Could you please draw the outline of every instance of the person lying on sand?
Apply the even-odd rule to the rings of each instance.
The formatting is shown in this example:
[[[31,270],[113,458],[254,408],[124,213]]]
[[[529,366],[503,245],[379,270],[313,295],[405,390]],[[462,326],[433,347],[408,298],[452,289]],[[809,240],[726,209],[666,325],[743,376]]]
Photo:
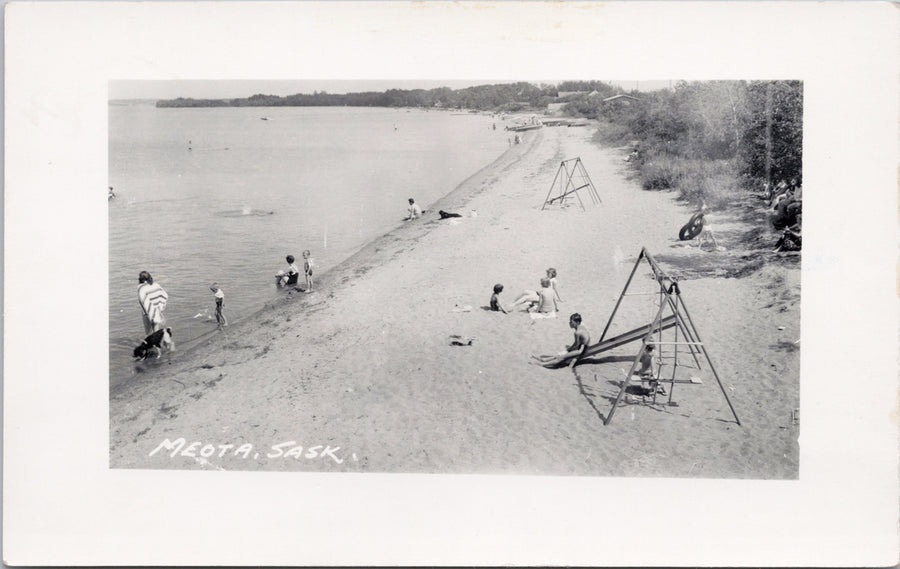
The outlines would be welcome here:
[[[570,316],[569,325],[574,331],[574,341],[571,346],[567,346],[565,350],[555,355],[551,355],[531,356],[540,362],[540,365],[550,368],[558,366],[561,363],[570,358],[569,367],[573,367],[577,362],[584,351],[590,343],[590,334],[587,328],[582,325],[582,316],[578,313],[574,313]]]
[[[441,210],[439,211],[440,219],[454,218],[458,218],[463,216],[462,215],[457,213],[446,212],[446,211]]]
[[[509,306],[508,310],[511,311],[516,310],[519,305],[527,304],[526,310],[530,310],[534,306],[540,301],[540,297],[537,291],[526,290]]]

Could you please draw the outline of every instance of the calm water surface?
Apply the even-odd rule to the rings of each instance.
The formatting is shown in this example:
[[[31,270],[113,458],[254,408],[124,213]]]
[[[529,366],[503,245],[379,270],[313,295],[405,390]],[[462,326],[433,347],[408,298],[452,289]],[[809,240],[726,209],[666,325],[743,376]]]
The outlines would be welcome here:
[[[406,199],[412,197],[425,208],[508,149],[507,134],[490,116],[409,110],[358,108],[240,108],[157,109],[150,103],[112,103],[109,108],[109,185],[114,186],[117,198],[109,202],[110,370],[113,384],[134,374],[130,353],[144,335],[136,294],[138,272],[148,270],[170,295],[166,315],[177,342],[199,337],[215,328],[211,283],[218,282],[225,294],[225,312],[231,323],[252,314],[277,294],[273,273],[285,267],[284,256],[293,253],[302,267],[301,251],[311,249],[319,274],[340,262],[375,237],[397,226],[406,212]]]

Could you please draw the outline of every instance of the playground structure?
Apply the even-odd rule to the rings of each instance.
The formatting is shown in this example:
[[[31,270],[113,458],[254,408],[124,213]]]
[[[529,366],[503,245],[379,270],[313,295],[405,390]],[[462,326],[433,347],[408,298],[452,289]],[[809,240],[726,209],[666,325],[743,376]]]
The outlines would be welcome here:
[[[558,201],[560,205],[564,205],[567,199],[574,195],[577,199],[583,211],[585,208],[579,192],[585,189],[595,205],[601,203],[601,199],[588,174],[580,158],[580,156],[572,159],[562,161],[542,206],[541,211],[548,205]],[[551,197],[557,189],[555,197]]]
[[[658,349],[657,359],[666,363],[656,366],[655,377],[651,378],[655,383],[668,385],[668,402],[671,406],[675,384],[703,384],[698,376],[679,377],[678,373],[687,369],[701,369],[701,359],[705,360],[723,395],[738,425],[741,423],[688,311],[677,282],[666,274],[646,249],[642,248],[598,342],[587,347],[579,358],[589,357],[640,340],[640,347],[629,370],[625,375],[621,388],[609,412],[604,420],[604,425],[609,425],[629,386],[635,381],[643,381],[634,375],[642,355],[648,344],[653,343]],[[624,298],[639,295],[658,296],[658,308],[650,323],[611,338],[605,338]],[[652,292],[628,292],[634,277],[642,262],[647,262],[659,289]],[[689,355],[697,368],[679,365],[679,355],[683,358]],[[656,403],[655,389],[651,400]],[[663,374],[664,367],[668,373]]]

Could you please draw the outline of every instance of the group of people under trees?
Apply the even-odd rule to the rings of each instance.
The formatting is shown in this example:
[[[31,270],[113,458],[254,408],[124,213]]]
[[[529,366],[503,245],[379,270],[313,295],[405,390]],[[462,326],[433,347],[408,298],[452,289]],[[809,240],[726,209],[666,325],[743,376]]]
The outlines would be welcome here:
[[[788,182],[782,180],[772,188],[767,185],[765,190],[764,197],[767,201],[772,213],[772,223],[775,228],[784,230],[777,244],[775,251],[800,251],[802,244],[801,234],[802,218],[802,188],[795,177]]]
[[[770,213],[769,218],[774,228],[783,231],[776,244],[775,252],[786,251],[800,251],[802,246],[801,232],[802,218],[802,188],[798,183],[796,178],[792,178],[789,182],[782,180],[773,187],[766,183],[763,198],[767,203]],[[712,246],[712,250],[720,250],[718,242],[707,220],[709,209],[704,203],[700,211],[692,216],[686,224],[679,230],[679,239],[683,241],[692,240],[702,248],[708,244]]]

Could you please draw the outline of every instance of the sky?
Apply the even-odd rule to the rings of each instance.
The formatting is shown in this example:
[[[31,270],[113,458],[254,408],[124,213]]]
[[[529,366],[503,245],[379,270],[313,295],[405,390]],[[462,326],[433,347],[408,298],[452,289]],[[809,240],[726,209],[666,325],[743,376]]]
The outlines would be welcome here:
[[[334,94],[368,91],[380,92],[390,89],[431,89],[445,86],[455,89],[478,85],[515,82],[485,79],[481,80],[333,80],[202,80],[140,81],[109,81],[109,99],[173,99],[178,97],[219,99],[224,98],[243,98],[258,94],[283,96],[316,91],[324,91]],[[611,84],[620,86],[627,90],[636,89],[644,91],[665,88],[673,82],[662,80],[658,81],[605,81]],[[532,83],[556,84],[560,81],[525,80]]]

